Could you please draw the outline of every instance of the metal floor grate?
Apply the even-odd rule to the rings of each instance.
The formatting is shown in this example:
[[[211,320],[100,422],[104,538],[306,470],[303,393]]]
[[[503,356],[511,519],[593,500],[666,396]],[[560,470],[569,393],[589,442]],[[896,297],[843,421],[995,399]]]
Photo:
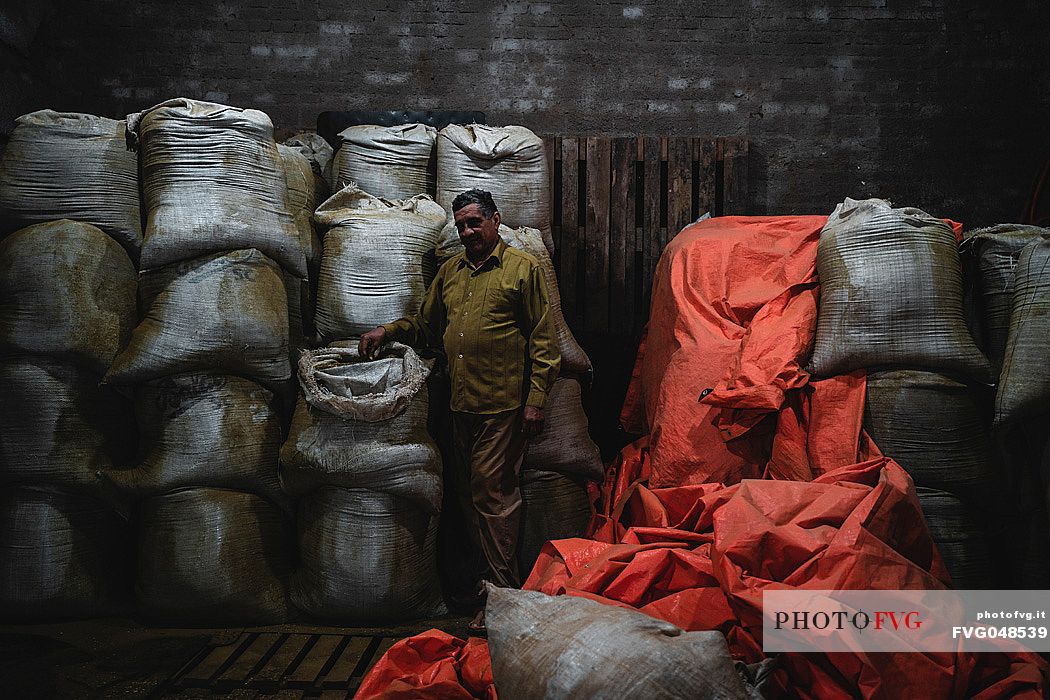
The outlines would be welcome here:
[[[264,632],[246,632],[230,643],[206,647],[168,683],[161,697],[197,697],[220,696],[235,698],[346,698],[352,696],[364,676],[385,652],[400,638],[373,636]]]

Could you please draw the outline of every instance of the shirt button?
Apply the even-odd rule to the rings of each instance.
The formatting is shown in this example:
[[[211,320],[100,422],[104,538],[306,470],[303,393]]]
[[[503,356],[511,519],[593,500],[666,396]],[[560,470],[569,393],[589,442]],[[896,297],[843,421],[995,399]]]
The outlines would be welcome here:
[[[457,358],[461,359],[463,358],[463,354],[458,354]]]
[[[472,296],[472,292],[468,292],[468,297]]]
[[[459,335],[459,337],[464,337],[464,333],[462,332],[460,332]]]

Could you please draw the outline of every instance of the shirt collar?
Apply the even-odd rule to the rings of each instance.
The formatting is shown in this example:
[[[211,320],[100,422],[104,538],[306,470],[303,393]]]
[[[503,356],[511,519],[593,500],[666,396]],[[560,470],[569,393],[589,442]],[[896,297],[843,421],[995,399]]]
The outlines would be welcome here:
[[[486,267],[490,260],[494,260],[493,266],[502,266],[504,253],[508,246],[502,237],[498,237],[495,247],[488,257],[475,267],[470,262],[466,255],[466,251],[462,252],[458,265],[459,269],[465,266],[471,267],[474,271],[479,271]]]

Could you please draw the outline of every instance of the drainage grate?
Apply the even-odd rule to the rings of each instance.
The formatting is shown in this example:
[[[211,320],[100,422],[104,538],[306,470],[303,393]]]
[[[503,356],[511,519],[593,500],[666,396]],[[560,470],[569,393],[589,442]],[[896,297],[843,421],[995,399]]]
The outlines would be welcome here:
[[[356,690],[363,677],[386,651],[400,638],[325,634],[256,632],[242,634],[230,644],[208,646],[168,683],[167,692],[177,696],[203,696],[217,694],[240,698],[268,697],[295,698],[346,698]],[[211,693],[188,692],[194,689],[207,690]]]

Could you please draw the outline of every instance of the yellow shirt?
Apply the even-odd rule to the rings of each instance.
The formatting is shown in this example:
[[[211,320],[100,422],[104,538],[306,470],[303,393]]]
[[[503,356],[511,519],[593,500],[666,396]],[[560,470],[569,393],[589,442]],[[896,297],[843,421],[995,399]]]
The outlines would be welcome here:
[[[384,325],[387,339],[417,346],[443,347],[448,359],[451,381],[451,410],[487,414],[520,408],[523,404],[542,408],[559,369],[561,359],[550,318],[548,295],[538,263],[530,254],[510,247],[501,238],[491,255],[478,266],[471,265],[463,252],[447,261],[439,270],[425,297],[417,314]]]

